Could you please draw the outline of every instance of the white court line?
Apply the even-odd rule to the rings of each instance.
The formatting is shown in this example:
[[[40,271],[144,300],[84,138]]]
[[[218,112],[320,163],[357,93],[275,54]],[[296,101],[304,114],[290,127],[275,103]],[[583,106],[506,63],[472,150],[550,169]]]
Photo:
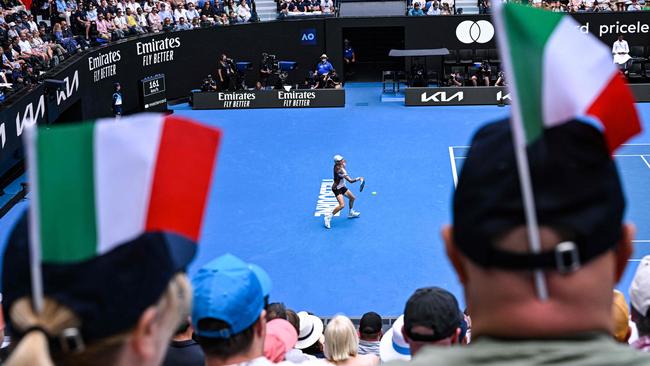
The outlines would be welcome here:
[[[614,157],[637,157],[650,156],[650,154],[615,154]]]
[[[629,143],[627,144],[622,144],[622,146],[650,146],[650,143]]]
[[[650,240],[632,240],[633,243],[650,243]]]
[[[641,158],[645,163],[648,168],[650,168],[650,164],[646,158],[644,157],[646,156],[641,155]]]
[[[455,161],[455,156],[453,150],[454,146],[449,146],[449,153],[451,166],[453,179],[454,183],[454,188],[456,188],[458,179],[457,173],[457,169]]]
[[[629,259],[628,262],[639,262],[643,259]]]

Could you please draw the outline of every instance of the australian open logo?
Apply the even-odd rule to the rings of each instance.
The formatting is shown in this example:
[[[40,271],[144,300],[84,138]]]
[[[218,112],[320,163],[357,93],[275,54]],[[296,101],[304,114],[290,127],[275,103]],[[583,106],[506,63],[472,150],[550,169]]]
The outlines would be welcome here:
[[[301,31],[300,42],[303,45],[316,45],[317,43],[317,36],[316,29],[314,28],[307,28],[309,29],[304,29]]]

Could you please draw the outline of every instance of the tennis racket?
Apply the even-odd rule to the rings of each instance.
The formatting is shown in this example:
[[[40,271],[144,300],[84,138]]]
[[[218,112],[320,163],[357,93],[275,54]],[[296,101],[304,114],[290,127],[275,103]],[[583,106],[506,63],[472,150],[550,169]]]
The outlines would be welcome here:
[[[359,191],[362,192],[364,190],[365,184],[366,183],[365,180],[366,179],[362,180],[360,186]]]

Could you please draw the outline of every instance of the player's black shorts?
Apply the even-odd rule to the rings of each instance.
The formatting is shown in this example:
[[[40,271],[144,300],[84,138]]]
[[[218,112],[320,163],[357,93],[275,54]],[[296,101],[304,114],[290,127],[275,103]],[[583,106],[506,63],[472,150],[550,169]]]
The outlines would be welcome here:
[[[343,187],[339,189],[332,187],[332,190],[335,195],[335,196],[342,195],[343,195],[348,191],[347,187]]]

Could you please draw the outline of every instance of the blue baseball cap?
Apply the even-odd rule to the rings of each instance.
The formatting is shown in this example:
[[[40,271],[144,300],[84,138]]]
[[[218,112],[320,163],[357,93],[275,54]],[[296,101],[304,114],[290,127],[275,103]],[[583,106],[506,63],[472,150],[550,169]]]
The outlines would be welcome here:
[[[194,299],[192,315],[192,320],[195,331],[200,337],[215,338],[229,338],[247,329],[259,319],[264,306],[264,295],[260,281],[249,265],[240,259],[230,254],[226,254],[217,258],[200,268],[192,280],[194,291]],[[220,330],[202,330],[198,325],[199,321],[207,318],[213,318],[227,323],[230,327]]]
[[[260,283],[264,297],[268,297],[272,289],[272,282],[270,277],[266,271],[258,265],[254,264],[249,264],[249,267],[257,277]]]

